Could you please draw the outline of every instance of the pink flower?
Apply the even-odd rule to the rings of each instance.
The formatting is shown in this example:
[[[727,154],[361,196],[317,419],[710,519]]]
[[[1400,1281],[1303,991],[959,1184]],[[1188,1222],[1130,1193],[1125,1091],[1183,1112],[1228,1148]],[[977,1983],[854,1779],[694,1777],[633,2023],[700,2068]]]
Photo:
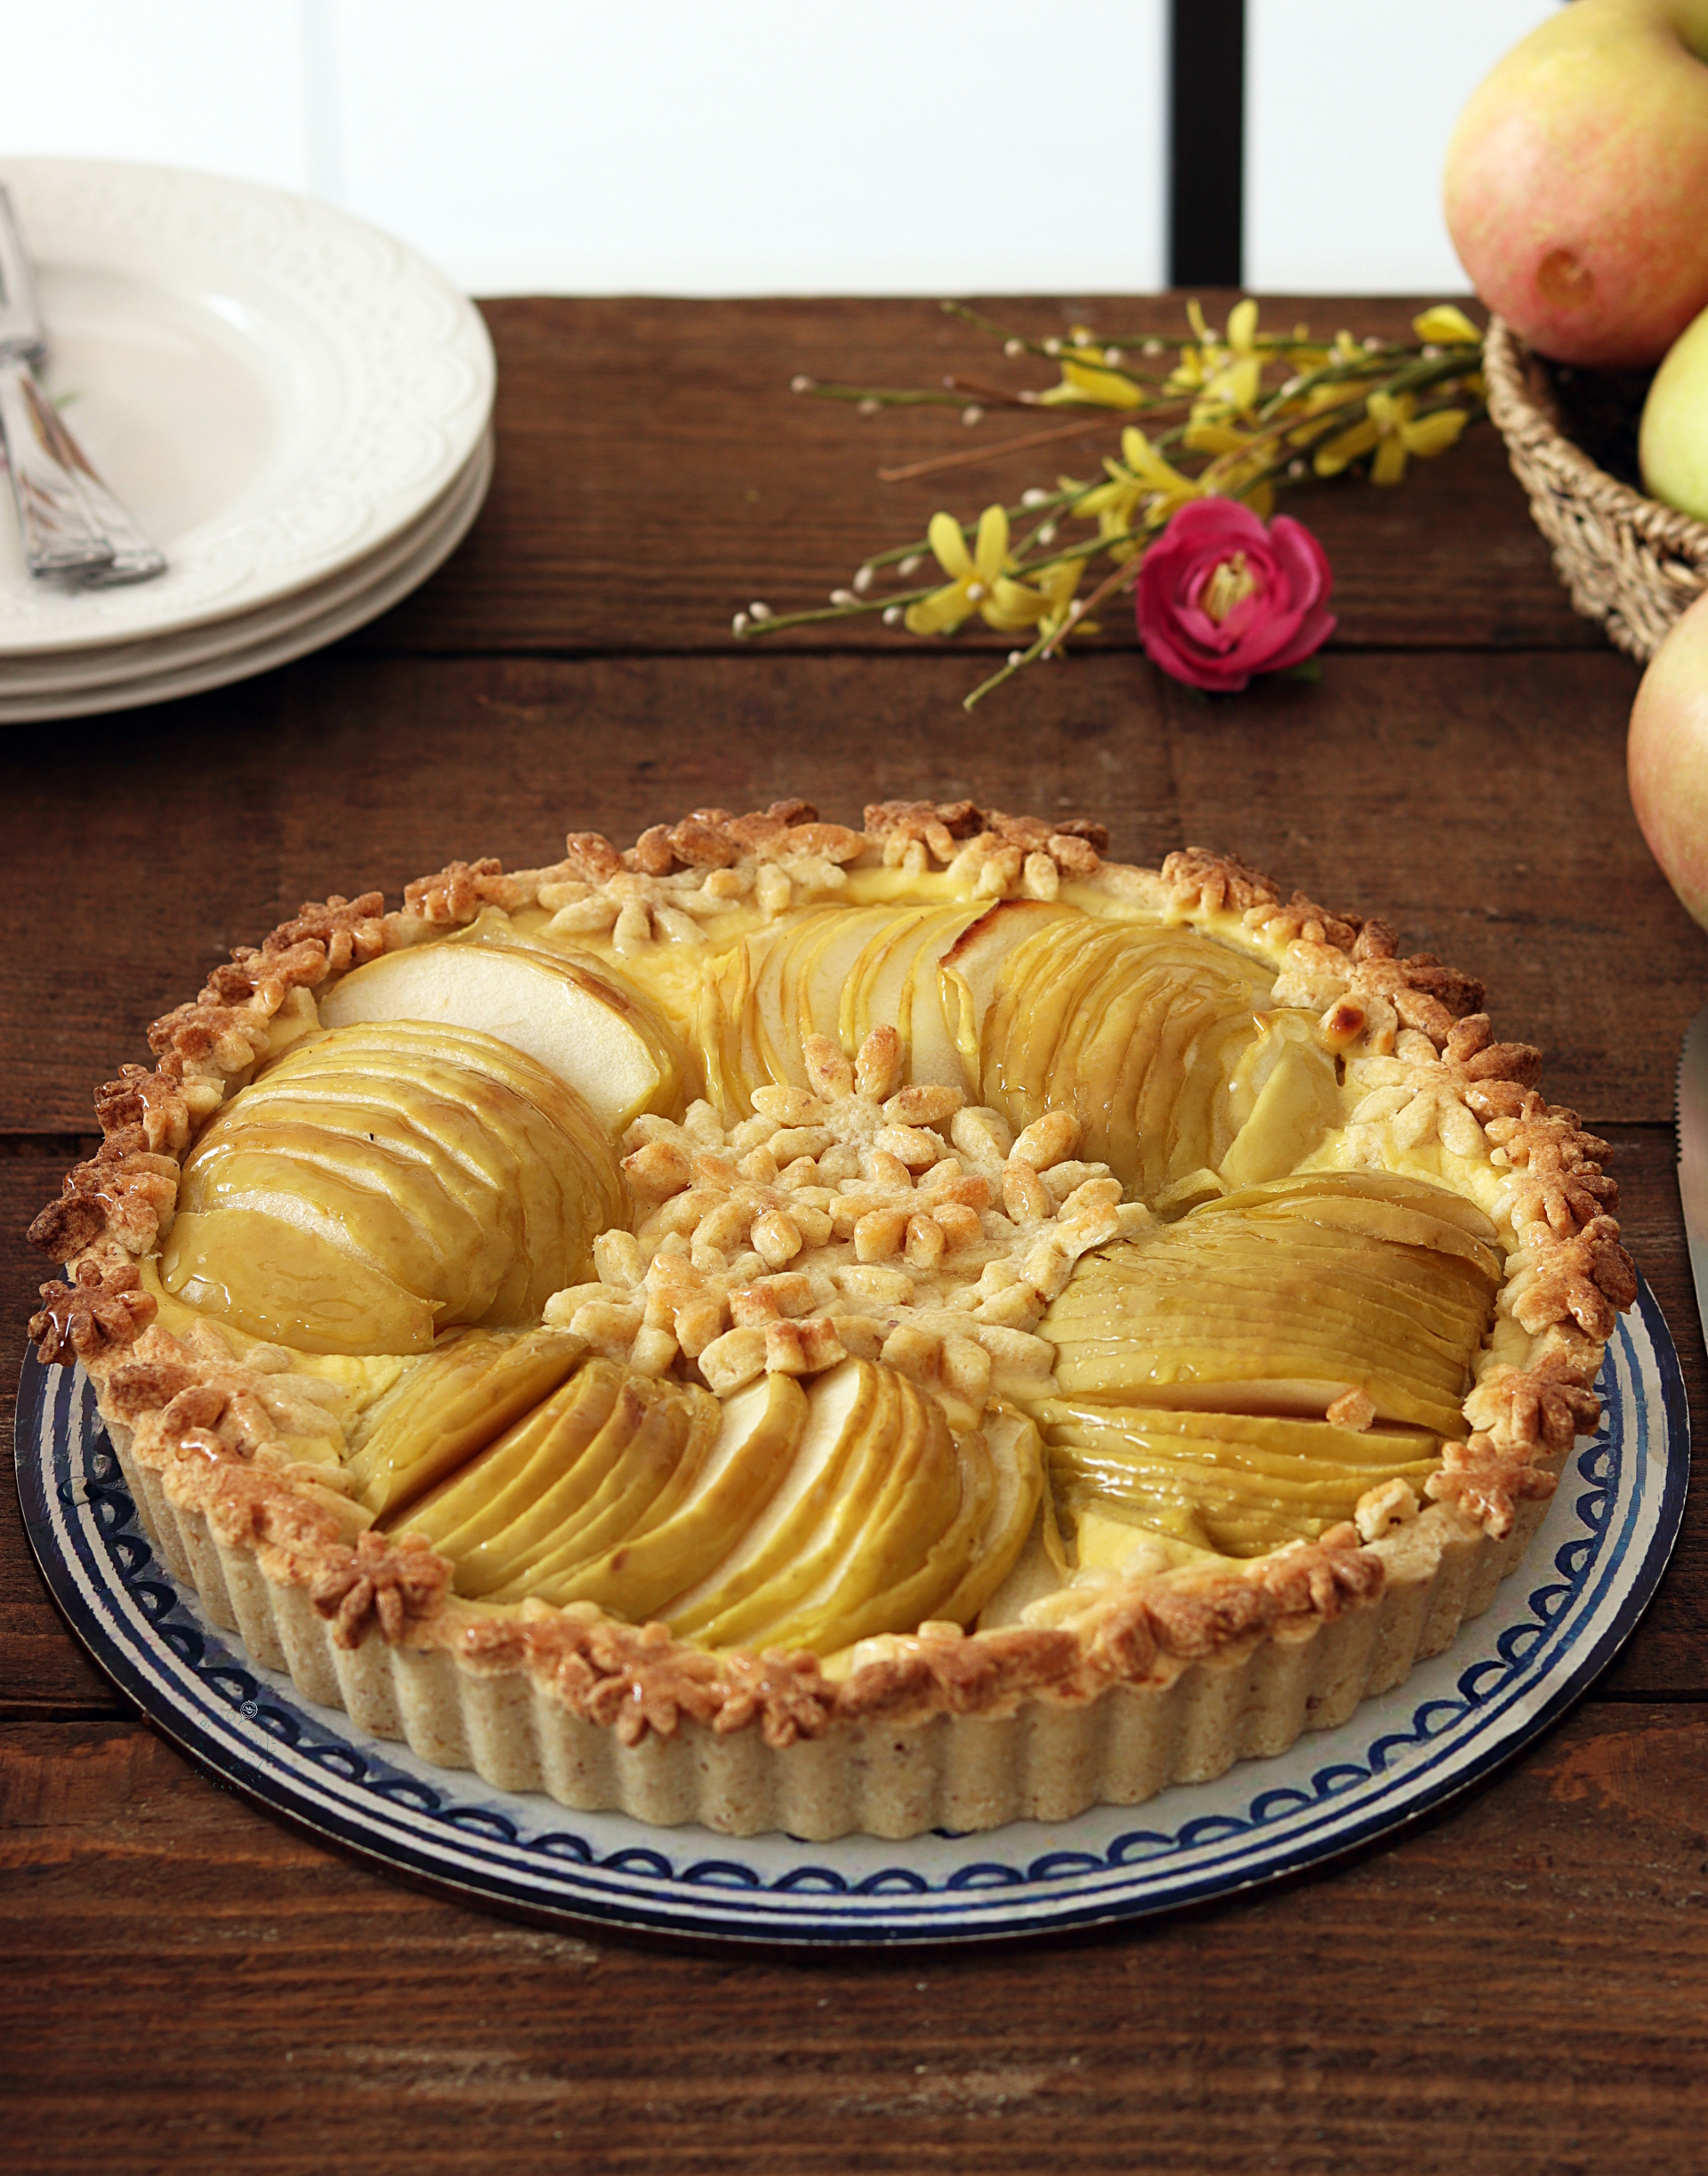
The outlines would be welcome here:
[[[1135,596],[1138,630],[1145,651],[1165,673],[1193,686],[1217,692],[1243,690],[1253,673],[1277,671],[1299,663],[1319,648],[1337,623],[1325,608],[1333,583],[1327,557],[1311,533],[1289,517],[1277,517],[1269,528],[1244,504],[1210,496],[1189,502],[1176,512],[1142,561]]]

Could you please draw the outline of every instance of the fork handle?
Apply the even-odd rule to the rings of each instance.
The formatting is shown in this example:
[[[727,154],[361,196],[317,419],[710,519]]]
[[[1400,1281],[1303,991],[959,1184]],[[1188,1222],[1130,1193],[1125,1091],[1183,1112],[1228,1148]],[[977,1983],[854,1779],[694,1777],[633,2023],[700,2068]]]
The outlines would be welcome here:
[[[29,569],[35,575],[85,574],[113,564],[114,544],[94,523],[77,476],[57,452],[52,413],[27,362],[19,357],[0,358],[0,435],[4,435],[8,469]]]

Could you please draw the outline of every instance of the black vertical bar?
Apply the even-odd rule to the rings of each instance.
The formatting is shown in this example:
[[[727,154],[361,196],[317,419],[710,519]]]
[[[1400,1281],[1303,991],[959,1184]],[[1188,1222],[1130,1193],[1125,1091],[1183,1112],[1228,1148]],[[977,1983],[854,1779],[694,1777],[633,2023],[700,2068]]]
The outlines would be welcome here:
[[[1243,282],[1242,213],[1244,151],[1245,0],[1171,0],[1169,280],[1175,286],[1239,286]]]

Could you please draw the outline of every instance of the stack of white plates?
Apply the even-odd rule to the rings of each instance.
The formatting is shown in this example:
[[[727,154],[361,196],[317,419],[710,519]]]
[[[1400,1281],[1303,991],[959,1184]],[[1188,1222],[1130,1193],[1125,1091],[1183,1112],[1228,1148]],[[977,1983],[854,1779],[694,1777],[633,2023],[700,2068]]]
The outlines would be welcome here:
[[[419,585],[456,546],[478,512],[491,477],[495,365],[488,335],[475,308],[424,260],[388,237],[321,204],[258,186],[169,169],[106,162],[13,158],[0,166],[36,262],[53,351],[44,377],[97,469],[169,558],[165,576],[125,589],[85,590],[37,581],[27,573],[8,493],[0,489],[0,724],[79,715],[152,703],[237,681],[309,652],[363,625]]]

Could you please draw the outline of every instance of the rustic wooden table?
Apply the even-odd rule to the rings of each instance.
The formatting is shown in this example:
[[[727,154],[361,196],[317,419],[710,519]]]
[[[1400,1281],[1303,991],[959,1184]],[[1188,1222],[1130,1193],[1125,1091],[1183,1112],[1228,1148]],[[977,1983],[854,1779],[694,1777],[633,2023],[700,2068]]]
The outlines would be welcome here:
[[[743,649],[728,639],[735,606],[810,602],[942,501],[973,507],[1032,477],[1024,461],[888,488],[874,466],[976,442],[941,412],[864,420],[785,393],[792,372],[890,383],[990,363],[975,338],[922,303],[673,304],[548,301],[491,305],[500,368],[498,475],[473,536],[419,596],[336,649],[247,684],[149,712],[0,734],[0,833],[13,903],[0,1016],[0,1289],[15,1362],[42,1270],[19,1234],[91,1134],[91,1092],[223,953],[326,891],[401,883],[459,852],[549,859],[570,823],[626,835],[663,813],[803,794],[837,818],[898,793],[1105,816],[1122,857],[1150,860],[1182,842],[1227,847],[1326,901],[1386,912],[1409,939],[1486,979],[1502,1027],[1547,1046],[1551,1090],[1615,1143],[1628,1241],[1669,1313],[1697,1411],[1705,1378],[1672,1171],[1673,1063],[1708,956],[1646,853],[1625,800],[1622,746],[1637,671],[1572,616],[1488,429],[1393,492],[1313,486],[1293,503],[1331,552],[1341,622],[1321,678],[1208,704],[1113,643],[1026,679],[970,719],[958,704],[983,660],[861,630]],[[1708,2104],[1708,1663],[1699,1634],[1708,1559],[1700,1498],[1648,1618],[1591,1696],[1509,1770],[1441,1815],[1313,1878],[1162,1922],[1014,1946],[859,1956],[701,1948],[505,1924],[386,1879],[294,1833],[199,1774],[131,1714],[60,1624],[37,1580],[10,1490],[0,1492],[0,2051],[10,2161],[28,2170],[257,2170],[941,2171],[1697,2170]],[[1305,315],[1380,331],[1404,322],[1398,305],[1315,303]],[[1064,328],[1086,304],[1008,304],[1011,318]]]

